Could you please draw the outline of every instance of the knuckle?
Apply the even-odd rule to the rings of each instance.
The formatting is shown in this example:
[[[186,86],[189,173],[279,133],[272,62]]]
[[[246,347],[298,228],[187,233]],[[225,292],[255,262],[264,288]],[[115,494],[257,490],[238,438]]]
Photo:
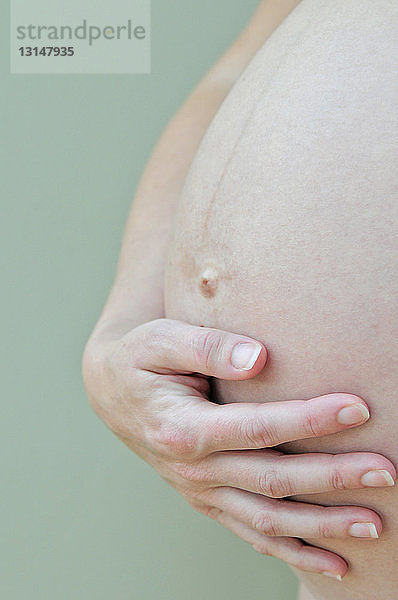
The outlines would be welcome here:
[[[241,424],[241,435],[245,443],[249,443],[250,446],[257,448],[264,448],[271,447],[276,445],[277,434],[276,433],[269,424],[264,423],[263,419],[257,417],[256,419],[249,418]]]
[[[325,434],[324,428],[322,426],[319,416],[311,412],[308,408],[304,418],[304,423],[303,423],[305,431],[309,433],[311,437],[320,437]]]
[[[281,498],[288,496],[292,494],[291,486],[289,481],[286,477],[282,477],[275,469],[259,474],[257,483],[259,492],[264,495],[271,498]]]
[[[210,371],[222,357],[223,344],[223,340],[219,333],[214,331],[206,331],[199,335],[193,336],[191,342],[193,355],[196,362],[205,365],[206,369]]]
[[[206,473],[202,466],[196,463],[187,463],[177,462],[172,465],[172,470],[178,477],[186,482],[193,483],[202,483],[207,480]]]
[[[154,320],[137,327],[134,331],[134,342],[131,341],[129,336],[125,336],[124,341],[125,349],[130,361],[134,364],[139,364],[142,358],[149,356],[155,357],[158,362],[166,362],[171,348],[175,346],[175,330],[171,321],[165,318]]]
[[[145,347],[149,349],[157,355],[159,354],[163,354],[167,345],[167,341],[170,335],[170,326],[166,319],[159,319],[152,322],[150,327],[145,331],[142,342]]]
[[[272,556],[271,549],[269,545],[266,541],[267,540],[262,540],[254,543],[252,546],[256,551],[263,555],[268,556]]]
[[[345,476],[344,471],[342,467],[336,460],[332,460],[332,463],[330,469],[330,473],[329,478],[331,487],[336,490],[344,490],[348,489],[348,487],[345,480]]]
[[[194,458],[197,454],[198,441],[196,436],[193,431],[189,431],[185,428],[183,429],[177,426],[168,424],[168,425],[162,424],[154,433],[153,440],[153,444],[158,448],[161,453],[175,457]]]
[[[141,392],[145,399],[154,399],[160,406],[172,404],[172,395],[168,393],[166,384],[167,382],[165,376],[157,373],[149,373],[140,369],[135,376],[135,386],[139,385]]]
[[[319,537],[324,538],[334,538],[335,536],[331,524],[326,521],[327,520],[323,520],[319,522],[318,527],[318,533]]]
[[[252,528],[268,536],[277,536],[278,534],[276,525],[274,517],[268,511],[260,510],[253,514],[252,521]]]
[[[222,510],[214,506],[206,506],[200,510],[200,512],[209,518],[213,520],[218,520],[222,512]]]

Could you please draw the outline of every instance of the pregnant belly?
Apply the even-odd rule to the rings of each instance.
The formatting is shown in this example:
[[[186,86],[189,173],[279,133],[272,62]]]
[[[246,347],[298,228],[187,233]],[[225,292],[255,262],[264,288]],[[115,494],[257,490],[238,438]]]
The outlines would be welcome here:
[[[224,103],[207,132],[188,175],[175,220],[165,278],[165,304],[167,317],[244,334],[263,341],[269,351],[269,362],[263,372],[252,380],[241,382],[214,382],[217,402],[259,402],[306,398],[338,391],[359,394],[372,409],[372,422],[356,431],[285,445],[292,452],[312,451],[335,452],[367,450],[382,453],[398,465],[398,446],[396,442],[398,369],[398,278],[396,261],[398,246],[398,201],[392,196],[395,159],[391,138],[391,124],[394,114],[394,78],[390,69],[392,28],[385,12],[391,3],[381,1],[368,24],[367,2],[303,1],[274,33],[249,66]],[[398,524],[397,519],[398,497],[395,489],[330,493],[299,498],[319,504],[356,504],[372,507],[383,516],[384,529],[380,541],[328,541],[323,547],[336,551],[349,561],[352,570],[341,584],[308,574],[304,578],[316,598],[362,600],[394,600],[398,583],[396,569]]]

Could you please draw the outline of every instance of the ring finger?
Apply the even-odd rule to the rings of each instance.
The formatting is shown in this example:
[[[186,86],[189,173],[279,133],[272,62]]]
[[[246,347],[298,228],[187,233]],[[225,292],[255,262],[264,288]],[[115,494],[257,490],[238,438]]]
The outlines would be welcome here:
[[[254,531],[273,537],[284,536],[291,536],[299,538],[346,538],[351,537],[373,539],[378,538],[382,530],[382,522],[378,514],[368,508],[353,506],[327,507],[286,500],[276,500],[234,488],[220,487],[206,491],[205,501],[242,522]]]

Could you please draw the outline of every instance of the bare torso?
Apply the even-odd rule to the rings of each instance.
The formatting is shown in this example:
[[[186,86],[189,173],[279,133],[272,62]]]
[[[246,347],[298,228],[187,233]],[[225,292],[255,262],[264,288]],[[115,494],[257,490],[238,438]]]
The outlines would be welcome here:
[[[271,356],[267,368],[256,379],[242,382],[217,382],[214,389],[218,402],[265,401],[306,398],[339,390],[362,396],[372,409],[372,421],[361,430],[288,445],[287,450],[336,452],[366,450],[382,453],[398,465],[396,390],[398,386],[398,201],[393,195],[393,173],[397,159],[393,133],[395,78],[392,62],[397,9],[393,0],[303,0],[265,44],[227,98],[206,134],[189,173],[177,215],[166,274],[166,316],[248,335],[265,343]],[[398,594],[397,560],[398,556],[398,495],[396,489],[335,492],[301,499],[322,504],[354,504],[372,507],[383,517],[384,529],[380,540],[331,541],[323,545],[342,555],[350,563],[350,571],[341,583],[306,574],[302,579],[315,600],[394,600]]]

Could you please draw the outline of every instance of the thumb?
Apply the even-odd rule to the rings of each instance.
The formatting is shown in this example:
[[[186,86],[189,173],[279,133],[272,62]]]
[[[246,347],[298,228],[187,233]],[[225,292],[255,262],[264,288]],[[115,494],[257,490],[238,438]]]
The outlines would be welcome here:
[[[261,343],[249,337],[212,328],[194,326],[178,320],[164,319],[157,319],[135,328],[127,337],[133,334],[134,350],[133,362],[135,367],[161,373],[179,372],[190,373],[194,372],[222,379],[239,380],[252,378],[262,370],[267,360],[267,351]]]

